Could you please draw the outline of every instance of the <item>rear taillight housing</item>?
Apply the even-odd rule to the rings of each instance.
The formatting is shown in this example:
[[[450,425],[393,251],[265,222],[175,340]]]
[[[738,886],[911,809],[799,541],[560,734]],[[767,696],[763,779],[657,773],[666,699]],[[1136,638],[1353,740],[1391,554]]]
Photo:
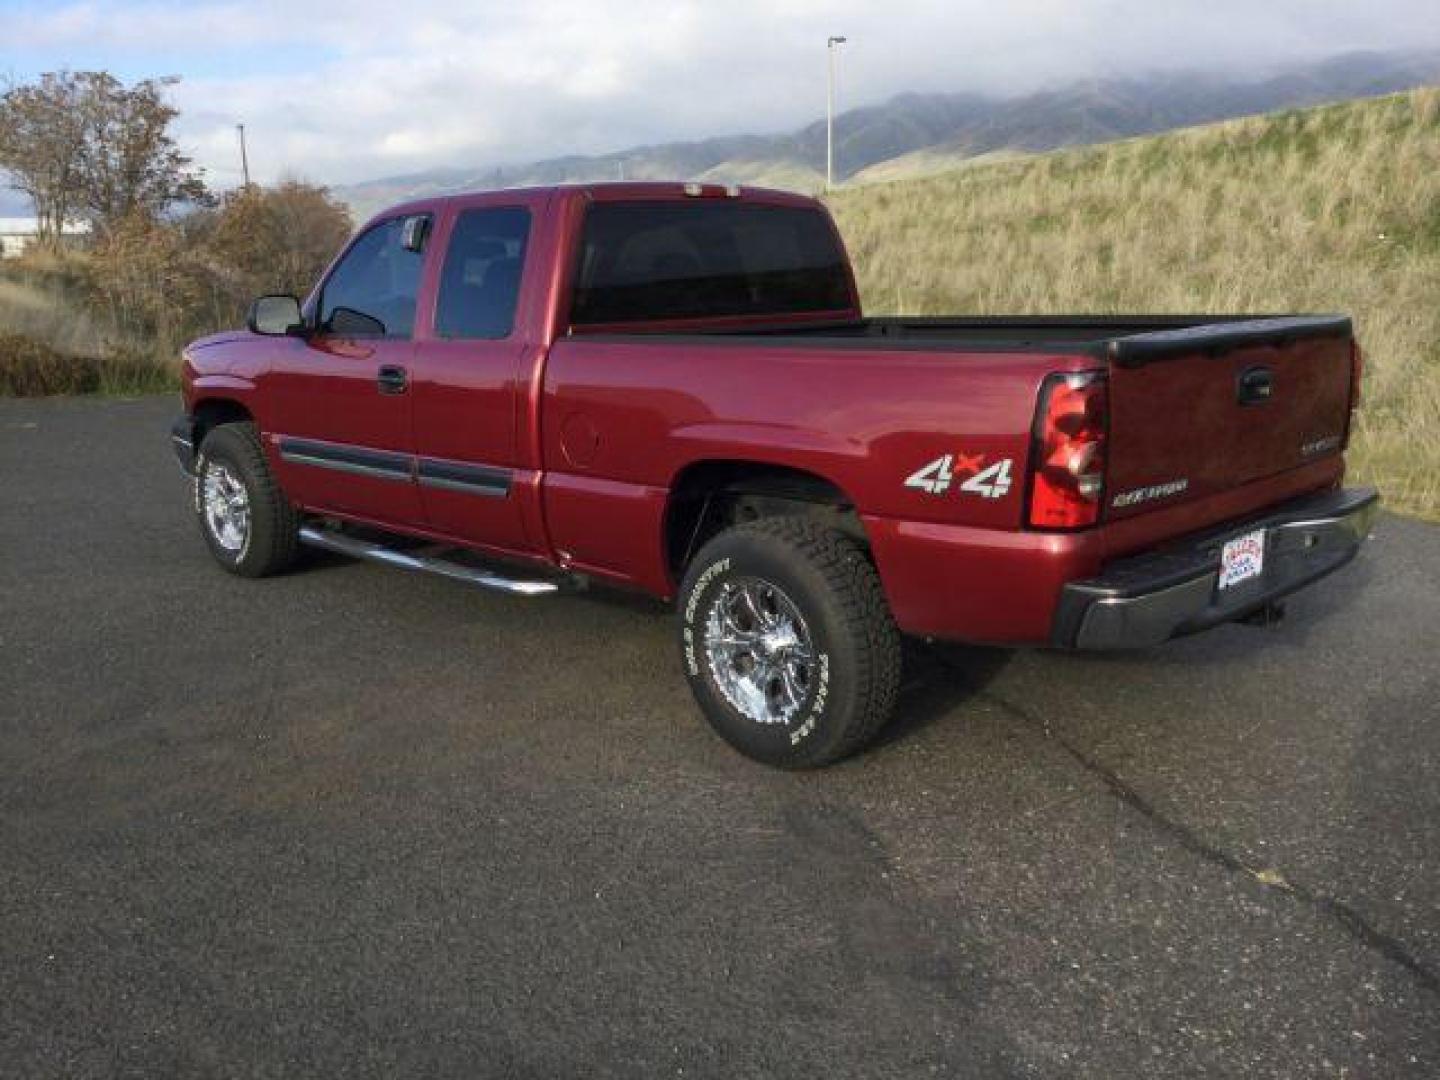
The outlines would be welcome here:
[[[1029,525],[1041,529],[1076,529],[1096,524],[1103,504],[1107,423],[1107,384],[1104,372],[1052,374],[1042,386],[1033,434],[1029,512]]]

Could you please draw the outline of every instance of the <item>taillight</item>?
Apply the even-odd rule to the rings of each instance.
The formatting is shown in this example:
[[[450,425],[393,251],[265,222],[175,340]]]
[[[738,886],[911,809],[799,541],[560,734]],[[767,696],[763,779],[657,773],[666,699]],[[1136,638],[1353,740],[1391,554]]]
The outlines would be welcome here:
[[[1098,519],[1103,497],[1107,416],[1107,383],[1103,372],[1050,375],[1042,388],[1034,431],[1031,465],[1032,478],[1028,521],[1032,527],[1052,529],[1074,529],[1094,524]]]

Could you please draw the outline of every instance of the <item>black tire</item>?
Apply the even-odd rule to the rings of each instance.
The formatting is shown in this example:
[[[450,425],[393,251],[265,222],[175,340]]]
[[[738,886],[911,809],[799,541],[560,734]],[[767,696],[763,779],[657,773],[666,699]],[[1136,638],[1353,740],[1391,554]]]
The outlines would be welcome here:
[[[229,423],[212,428],[205,436],[196,459],[192,502],[201,531],[213,556],[226,570],[244,577],[257,578],[283,571],[294,562],[298,549],[299,516],[273,476],[264,455],[256,426],[251,423]],[[227,546],[206,510],[205,487],[207,478],[217,466],[242,487],[248,506],[248,524],[241,542]]]
[[[689,566],[678,597],[682,662],[695,697],[714,730],[737,750],[763,763],[787,769],[811,768],[834,763],[862,749],[881,730],[893,711],[899,687],[901,664],[900,638],[874,568],[857,544],[841,533],[800,517],[778,517],[730,528],[707,543]],[[802,703],[789,719],[758,721],[734,705],[716,678],[727,664],[706,646],[712,630],[719,636],[724,606],[751,582],[780,589],[784,600],[799,613],[811,643]],[[732,668],[744,672],[747,661],[742,657]]]

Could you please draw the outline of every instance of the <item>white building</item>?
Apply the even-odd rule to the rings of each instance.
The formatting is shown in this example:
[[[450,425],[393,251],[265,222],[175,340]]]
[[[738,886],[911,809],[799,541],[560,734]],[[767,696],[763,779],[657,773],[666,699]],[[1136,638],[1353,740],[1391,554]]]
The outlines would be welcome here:
[[[38,226],[37,219],[30,217],[0,217],[0,258],[11,258],[19,256],[35,242]],[[78,237],[89,234],[89,223],[68,223],[62,230],[63,237]]]

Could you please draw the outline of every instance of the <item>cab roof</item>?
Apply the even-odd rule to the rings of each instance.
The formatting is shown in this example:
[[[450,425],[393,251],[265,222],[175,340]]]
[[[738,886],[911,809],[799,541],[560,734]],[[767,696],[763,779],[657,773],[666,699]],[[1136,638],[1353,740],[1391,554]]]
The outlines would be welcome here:
[[[372,221],[404,214],[432,211],[448,205],[472,202],[483,198],[487,202],[502,200],[506,196],[520,196],[531,201],[555,195],[562,195],[600,202],[649,200],[653,201],[726,200],[773,205],[812,206],[818,204],[814,197],[776,189],[705,182],[667,181],[618,181],[614,182],[570,183],[499,189],[485,189],[419,198],[391,206],[373,215]]]

